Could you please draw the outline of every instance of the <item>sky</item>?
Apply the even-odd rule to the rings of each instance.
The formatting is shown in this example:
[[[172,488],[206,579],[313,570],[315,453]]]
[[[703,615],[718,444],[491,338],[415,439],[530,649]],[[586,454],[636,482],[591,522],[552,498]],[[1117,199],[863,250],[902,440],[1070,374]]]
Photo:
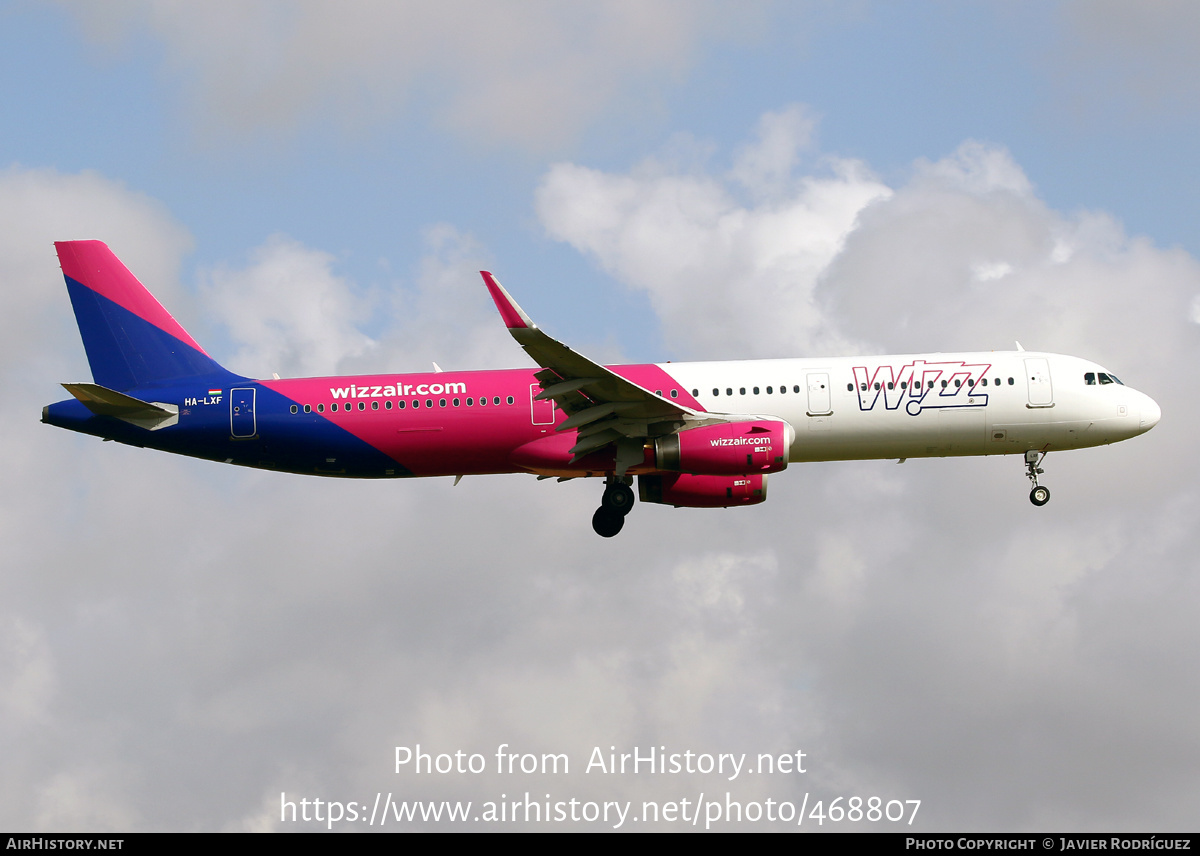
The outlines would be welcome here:
[[[0,419],[8,450],[0,470],[0,829],[52,832],[691,828],[835,831],[1196,831],[1198,800],[1200,460],[1187,427],[1200,419],[1188,368],[1200,358],[1200,9],[1187,2],[612,3],[35,2],[0,3]],[[617,539],[598,539],[588,524],[602,487],[519,475],[358,483],[223,467],[63,432],[38,423],[40,407],[65,396],[58,383],[90,379],[52,241],[103,239],[223,366],[257,377],[529,366],[501,324],[477,274],[489,268],[548,333],[606,363],[1029,348],[1094,359],[1161,404],[1163,420],[1151,433],[1116,446],[1050,455],[1044,464],[1053,502],[1033,509],[1021,459],[1003,457],[802,464],[772,477],[764,505],[726,511],[639,505]],[[430,803],[561,802],[580,819],[363,820],[376,799]],[[615,771],[597,760],[654,749],[698,766],[691,772]],[[703,759],[797,756],[788,770],[702,771]],[[675,806],[690,820],[584,816],[625,802]],[[700,796],[744,806],[743,817],[688,825]],[[867,818],[872,797],[891,810],[921,801],[912,821]],[[865,816],[819,823],[811,811],[839,800]],[[482,768],[437,772],[460,752]],[[566,769],[521,771],[557,754]]]

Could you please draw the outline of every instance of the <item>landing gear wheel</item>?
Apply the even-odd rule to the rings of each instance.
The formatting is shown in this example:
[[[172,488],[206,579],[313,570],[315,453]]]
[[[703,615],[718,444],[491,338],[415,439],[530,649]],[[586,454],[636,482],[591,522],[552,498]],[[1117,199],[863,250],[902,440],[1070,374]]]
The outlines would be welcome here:
[[[1046,452],[1035,450],[1028,450],[1025,454],[1025,459],[1028,477],[1032,486],[1029,496],[1031,503],[1038,508],[1047,504],[1050,498],[1050,491],[1045,487],[1039,485],[1038,476],[1044,474],[1044,470],[1040,466],[1041,461],[1045,458]]]
[[[607,487],[602,498],[602,506],[623,516],[628,514],[632,510],[635,500],[634,491],[626,484],[614,484]]]
[[[595,532],[602,537],[611,538],[620,532],[623,527],[625,520],[624,514],[611,508],[602,505],[593,515],[592,525]]]

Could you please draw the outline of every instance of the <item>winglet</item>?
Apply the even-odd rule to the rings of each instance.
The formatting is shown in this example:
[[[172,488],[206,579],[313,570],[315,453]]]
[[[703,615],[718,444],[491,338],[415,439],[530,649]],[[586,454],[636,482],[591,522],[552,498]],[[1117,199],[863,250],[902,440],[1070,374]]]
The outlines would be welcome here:
[[[480,271],[485,283],[508,329],[537,329],[537,325],[527,315],[489,271]]]

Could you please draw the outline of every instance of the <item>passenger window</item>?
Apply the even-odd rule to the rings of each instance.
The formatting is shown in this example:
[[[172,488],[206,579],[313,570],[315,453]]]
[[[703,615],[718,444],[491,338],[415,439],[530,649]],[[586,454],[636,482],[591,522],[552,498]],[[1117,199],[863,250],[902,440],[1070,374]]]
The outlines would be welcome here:
[[[730,397],[733,393],[732,388],[727,388],[726,391],[726,395]]]
[[[290,410],[291,413],[294,414],[298,413],[298,406],[296,405],[291,405]]]
[[[793,385],[793,390],[795,393],[799,393],[801,388],[797,385]]]
[[[887,388],[890,390],[894,390],[894,383],[889,381],[887,384]]]
[[[311,411],[311,406],[307,404],[303,406],[303,408],[305,413],[310,413]]]
[[[447,403],[447,399],[439,399],[439,406],[441,407],[445,407]]]
[[[324,412],[324,405],[322,404],[318,404],[317,408],[318,412]]]
[[[746,394],[746,388],[742,387],[743,388],[739,388],[739,394],[744,395]]]
[[[360,401],[359,403],[358,401],[358,407],[359,411],[364,411],[365,409],[365,402]]]
[[[766,389],[767,394],[773,394],[773,387],[771,386],[767,386]]]
[[[1008,380],[1008,384],[1011,386],[1015,384],[1015,381],[1013,377],[1009,377]]]
[[[678,397],[678,390],[674,389],[672,389],[670,394],[673,399],[679,398]]]
[[[460,406],[460,399],[456,398],[454,399],[453,400],[453,406],[456,407]]]
[[[377,401],[373,401],[372,404],[372,409],[376,411],[379,409],[379,402]]]
[[[510,395],[506,398],[507,404],[511,405],[514,404],[514,397]]]
[[[757,395],[760,394],[760,390],[758,386],[754,387],[753,388],[753,394]]]
[[[398,400],[397,403],[397,407],[400,409],[405,409],[406,405],[406,404],[405,400]]]
[[[948,384],[947,380],[942,380],[941,383],[941,388],[943,389],[947,388]]]

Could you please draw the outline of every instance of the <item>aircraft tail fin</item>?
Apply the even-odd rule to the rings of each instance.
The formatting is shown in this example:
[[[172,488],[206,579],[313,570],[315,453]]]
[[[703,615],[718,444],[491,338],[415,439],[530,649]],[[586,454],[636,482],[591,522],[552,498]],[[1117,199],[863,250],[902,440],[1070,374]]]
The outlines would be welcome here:
[[[55,244],[95,383],[111,390],[125,390],[186,377],[231,374],[210,357],[148,291],[102,241],[68,241]]]

